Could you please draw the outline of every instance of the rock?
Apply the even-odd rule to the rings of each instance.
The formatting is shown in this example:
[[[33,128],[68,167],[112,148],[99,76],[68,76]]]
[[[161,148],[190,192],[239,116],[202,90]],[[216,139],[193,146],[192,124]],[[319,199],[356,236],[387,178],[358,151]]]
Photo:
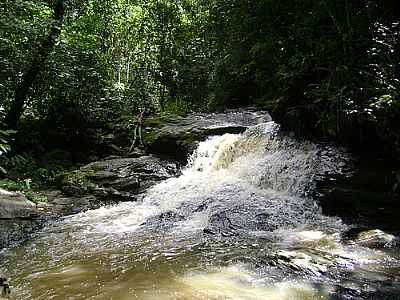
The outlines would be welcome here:
[[[208,136],[217,135],[221,135],[227,133],[231,133],[235,134],[244,132],[250,126],[252,126],[272,120],[268,113],[264,112],[236,111],[222,114],[190,114],[185,117],[173,115],[164,115],[150,118],[145,121],[144,142],[150,151],[156,153],[169,156],[180,161],[185,161],[189,153],[193,151],[199,141],[205,140]]]
[[[353,229],[348,232],[344,234],[347,238],[346,242],[350,244],[357,244],[363,246],[375,248],[384,247],[388,247],[396,243],[396,237],[383,231],[378,229],[358,231],[357,229]]]
[[[26,197],[21,193],[14,193],[10,192],[0,189],[0,219],[19,219],[17,218],[26,219],[35,218],[38,214],[36,209],[35,204],[26,199]]]
[[[261,266],[266,264],[270,267],[278,269],[288,276],[298,275],[305,276],[319,277],[322,275],[334,277],[347,270],[352,270],[357,265],[357,261],[350,256],[339,255],[334,249],[330,250],[330,248],[304,248],[296,247],[288,250],[278,250],[263,258]]]
[[[172,227],[177,222],[185,220],[185,217],[176,212],[172,211],[168,211],[153,217],[151,217],[141,224],[142,226],[146,226],[146,228],[150,228],[154,230],[165,230]]]
[[[96,186],[93,190],[93,194],[96,198],[101,199],[102,203],[105,204],[117,203],[121,202],[132,201],[136,201],[136,198],[134,194],[127,192],[121,192],[111,187],[110,188],[100,187]]]
[[[64,174],[59,179],[59,183],[61,188],[67,195],[75,197],[82,197],[88,195],[93,195],[97,197],[101,200],[124,201],[132,201],[136,198],[133,195],[138,193],[162,180],[169,178],[178,174],[177,164],[165,161],[152,156],[131,157],[127,158],[113,156],[107,159],[94,162],[82,167],[78,170]]]
[[[104,202],[99,199],[93,195],[89,196],[81,197],[75,197],[67,196],[60,191],[46,191],[42,192],[47,196],[48,202],[46,203],[41,203],[37,205],[37,209],[47,216],[48,218],[52,218],[61,216],[65,216],[77,213],[91,209],[95,209],[100,207],[103,205],[109,204],[112,202]]]
[[[253,203],[249,202],[245,204],[230,205],[230,207],[223,207],[225,206],[211,208],[212,212],[209,217],[207,226],[203,232],[206,234],[217,235],[228,237],[247,235],[251,232],[272,232],[283,227],[287,228],[296,226],[295,220],[291,220],[290,218],[278,216],[273,213],[270,213],[265,203],[253,201]]]
[[[88,193],[91,187],[91,184],[88,178],[88,174],[84,173],[79,170],[76,170],[71,172],[59,174],[57,179],[57,183],[59,187],[66,195],[71,196],[83,196]]]
[[[381,162],[376,162],[369,160],[361,160],[353,162],[355,171],[343,176],[337,176],[333,178],[328,177],[318,183],[319,202],[322,208],[324,214],[337,216],[349,224],[357,224],[366,228],[379,228],[385,231],[391,232],[396,234],[400,232],[400,220],[397,215],[400,208],[400,196],[394,193],[393,189],[395,182],[394,174],[392,170],[392,166],[387,166]]]
[[[329,267],[334,266],[334,262],[330,259],[332,257],[327,257],[312,255],[311,254],[298,251],[291,251],[281,250],[276,253],[273,261],[282,267],[284,266],[288,268],[293,270],[294,272],[305,273],[312,275],[321,275],[327,272]]]
[[[86,173],[90,181],[104,188],[111,188],[121,193],[123,192],[138,193],[160,181],[174,176],[178,173],[176,164],[164,161],[152,156],[140,156],[142,157],[128,158],[116,158],[109,160],[95,162],[81,168],[81,171]]]
[[[0,189],[0,249],[11,245],[17,242],[25,239],[42,225],[41,214],[36,208],[35,204],[27,200],[23,194],[10,192]]]

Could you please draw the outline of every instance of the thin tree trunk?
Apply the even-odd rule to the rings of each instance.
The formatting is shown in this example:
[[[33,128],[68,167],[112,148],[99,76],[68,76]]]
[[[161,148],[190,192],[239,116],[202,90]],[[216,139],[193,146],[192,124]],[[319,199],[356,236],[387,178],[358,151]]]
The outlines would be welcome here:
[[[144,145],[142,137],[143,118],[144,118],[145,109],[140,109],[140,113],[136,122],[136,124],[134,130],[134,137],[130,147],[128,153],[132,153],[132,152],[135,148],[138,137],[139,139],[139,146],[143,147]]]
[[[37,54],[33,59],[28,69],[25,74],[24,73],[21,80],[17,85],[15,91],[15,97],[13,103],[12,103],[6,119],[8,126],[13,129],[17,128],[21,116],[23,112],[24,106],[27,101],[28,94],[35,80],[45,64],[47,58],[52,51],[61,32],[61,29],[64,17],[64,11],[65,5],[64,0],[57,0],[54,9],[54,20],[49,33],[46,39],[42,43],[37,50]]]

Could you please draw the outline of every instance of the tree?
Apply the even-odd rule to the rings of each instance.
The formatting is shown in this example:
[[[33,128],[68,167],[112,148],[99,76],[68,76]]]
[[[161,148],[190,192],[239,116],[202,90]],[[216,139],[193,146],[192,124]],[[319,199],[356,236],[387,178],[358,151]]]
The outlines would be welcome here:
[[[44,66],[47,58],[53,49],[60,34],[64,18],[65,6],[64,0],[56,0],[54,7],[54,15],[51,27],[47,37],[35,52],[34,58],[19,82],[15,89],[15,96],[5,121],[10,128],[16,129],[25,105],[27,101],[28,94],[37,77]]]

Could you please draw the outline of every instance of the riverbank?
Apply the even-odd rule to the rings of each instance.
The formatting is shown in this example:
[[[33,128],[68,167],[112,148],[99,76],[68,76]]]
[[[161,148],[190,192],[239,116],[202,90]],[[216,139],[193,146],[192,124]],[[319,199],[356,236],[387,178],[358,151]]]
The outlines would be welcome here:
[[[3,229],[0,235],[0,249],[17,245],[27,240],[47,223],[53,222],[63,217],[84,211],[128,201],[136,201],[137,195],[142,193],[152,186],[161,181],[180,174],[180,168],[186,163],[189,153],[193,151],[198,143],[204,140],[209,136],[243,132],[247,127],[272,120],[267,112],[234,111],[226,114],[192,114],[185,117],[173,115],[155,116],[146,120],[143,130],[143,139],[146,146],[144,150],[137,149],[131,153],[127,153],[130,141],[126,132],[119,131],[109,135],[108,143],[101,148],[113,149],[114,154],[88,163],[74,169],[57,173],[51,185],[38,191],[38,201],[32,202],[21,192],[11,192],[4,190],[0,195],[0,209],[8,214],[0,215],[0,221]],[[67,159],[74,154],[61,158]],[[99,158],[95,154],[94,159]]]

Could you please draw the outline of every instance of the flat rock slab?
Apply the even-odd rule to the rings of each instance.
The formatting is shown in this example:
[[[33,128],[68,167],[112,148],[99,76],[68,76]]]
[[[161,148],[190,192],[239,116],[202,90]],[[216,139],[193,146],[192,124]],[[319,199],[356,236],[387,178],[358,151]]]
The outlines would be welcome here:
[[[10,192],[0,189],[0,249],[11,245],[16,242],[26,239],[31,234],[41,227],[41,214],[36,208],[35,204],[26,199],[26,198],[23,194],[19,193]]]
[[[15,219],[19,218],[26,219],[37,217],[38,215],[35,204],[26,199],[26,197],[21,193],[14,193],[3,190],[0,189],[0,219]]]
[[[152,156],[140,156],[142,157],[130,158],[116,158],[97,161],[89,164],[81,168],[80,171],[88,172],[90,177],[96,180],[105,180],[135,176],[142,179],[145,177],[151,176],[155,178],[160,178],[160,180],[170,177],[176,172],[176,165],[168,162],[164,162],[157,158]]]
[[[77,170],[64,175],[60,182],[60,187],[69,197],[77,197],[94,196],[103,201],[113,201],[117,202],[126,201],[135,201],[134,195],[140,193],[158,182],[177,175],[179,172],[176,163],[166,161],[150,155],[137,157],[114,157],[94,162],[84,166]],[[59,202],[64,200],[55,200]]]
[[[81,168],[80,171],[84,173],[90,181],[101,187],[113,189],[119,192],[137,193],[150,186],[158,182],[174,176],[178,173],[178,170],[176,164],[160,160],[161,159],[151,156],[140,156],[142,157],[130,158],[115,158],[91,163]]]

